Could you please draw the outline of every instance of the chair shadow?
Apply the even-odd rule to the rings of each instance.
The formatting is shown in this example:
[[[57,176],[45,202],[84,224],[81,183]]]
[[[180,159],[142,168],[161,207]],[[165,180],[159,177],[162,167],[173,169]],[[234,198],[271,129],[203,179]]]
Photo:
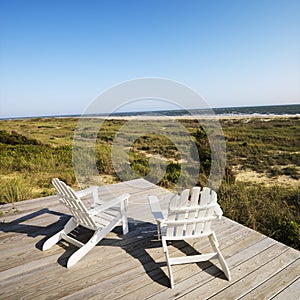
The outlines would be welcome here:
[[[156,262],[146,250],[157,248],[162,249],[161,241],[156,239],[157,230],[156,224],[128,218],[129,228],[129,234],[123,235],[121,226],[117,226],[112,232],[116,234],[116,238],[107,237],[101,240],[97,245],[104,246],[109,246],[120,247],[128,254],[140,262],[148,276],[155,282],[165,287],[170,287],[169,278],[161,267],[166,266],[166,262]],[[47,239],[57,232],[63,227],[71,216],[45,208],[16,219],[12,222],[4,223],[0,223],[0,231],[5,232],[12,232],[21,233],[33,238],[40,236],[44,236],[41,240],[36,243],[35,247],[40,250]],[[50,214],[60,217],[57,221],[46,226],[31,225],[21,223],[44,214]],[[57,261],[61,266],[66,267],[68,259],[78,248],[62,240],[57,244],[61,247],[66,250],[58,259]],[[200,254],[199,252],[190,245],[184,241],[171,242],[171,244],[186,255]],[[70,233],[83,242],[87,242],[94,232],[80,226]],[[207,263],[196,263],[205,272],[212,273],[210,266],[214,265],[209,262],[209,266]],[[212,275],[216,275],[214,270]]]
[[[156,230],[156,226],[153,224],[135,220],[129,218],[129,233],[125,236],[123,235],[121,226],[117,226],[112,232],[116,235],[117,238],[104,238],[97,244],[103,246],[107,245],[121,248],[135,259],[139,260],[141,264],[150,278],[164,286],[168,286],[169,283],[168,278],[160,268],[162,264],[156,263],[148,253],[146,250],[150,248],[160,247],[160,243],[155,240],[152,244],[152,240]],[[51,210],[47,208],[44,208],[9,222],[0,222],[0,231],[7,233],[11,232],[24,234],[31,238],[35,238],[42,235],[44,237],[35,244],[36,249],[42,250],[42,247],[45,241],[57,232],[62,229],[69,219],[70,215]],[[78,248],[62,240],[57,244],[66,251],[59,257],[57,261],[61,266],[66,267],[68,259]],[[26,224],[26,221],[29,221],[34,218],[39,217],[45,214],[51,214],[59,217],[58,220],[46,226]],[[80,226],[69,234],[77,238],[84,243],[89,240],[93,233],[94,232]],[[130,243],[125,242],[127,235],[130,239]]]
[[[129,233],[125,236],[123,235],[121,226],[117,226],[112,232],[116,234],[116,238],[106,237],[99,242],[98,246],[110,246],[122,248],[125,252],[135,259],[139,261],[145,272],[153,281],[165,287],[170,287],[170,284],[168,274],[161,269],[166,266],[166,261],[160,262],[156,262],[154,258],[149,254],[147,250],[158,248],[163,253],[161,241],[157,239],[157,228],[155,224],[134,219],[128,217],[129,229]],[[182,252],[183,255],[197,255],[201,253],[184,240],[179,241],[169,242],[169,245]],[[226,279],[221,270],[215,265],[209,261],[201,262],[195,264],[200,268],[199,269],[213,276],[219,275],[218,277]],[[63,248],[67,250],[58,260],[59,264],[65,267],[68,259],[78,248],[71,245]],[[79,227],[78,235],[75,237],[83,242],[87,241],[91,235],[87,229]]]
[[[63,227],[70,217],[69,215],[55,211],[50,210],[47,208],[45,208],[34,212],[10,222],[0,222],[0,231],[5,232],[10,232],[21,233],[25,234],[29,237],[34,238],[43,234],[45,237],[50,236],[59,228]],[[37,217],[38,217],[44,214],[51,214],[60,217],[57,221],[46,226],[42,226],[26,224],[21,223]]]
[[[130,242],[126,244],[126,236],[123,235],[121,227],[116,227],[114,231],[120,239],[121,236],[122,240],[118,239],[114,243],[116,247],[120,243],[121,248],[128,254],[135,259],[139,261],[145,272],[151,279],[152,281],[157,283],[165,287],[170,287],[169,278],[161,268],[161,267],[166,266],[166,262],[156,262],[147,250],[158,248],[162,251],[161,242],[155,238],[156,230],[156,225],[152,223],[128,218],[129,226]],[[108,242],[111,243],[111,238],[110,241],[107,239],[101,244],[103,245]]]
[[[227,281],[227,279],[225,275],[221,269],[215,264],[208,260],[207,261],[199,262],[195,263],[201,270],[209,274],[209,275],[223,279]],[[171,245],[179,250],[183,253],[183,256],[196,255],[198,255],[205,254],[200,252],[184,240],[180,240],[182,241],[169,242],[168,245]]]
[[[145,272],[153,281],[165,287],[169,287],[169,278],[160,267],[167,265],[165,262],[159,263],[155,261],[147,251],[147,250],[155,248],[161,248],[161,242],[155,239],[154,238],[156,231],[156,225],[148,222],[145,222],[128,218],[129,232],[125,235],[123,235],[122,226],[115,227],[112,231],[116,236],[116,238],[108,236],[102,239],[97,246],[106,246],[122,248],[125,252],[135,259],[139,261]],[[78,248],[64,241],[61,241],[57,244],[66,250],[58,259],[57,261],[61,266],[66,267],[68,259]],[[75,238],[84,243],[90,238],[93,232],[83,227],[79,226],[76,231],[72,232]]]
[[[134,238],[133,242],[127,245],[122,244],[119,239],[115,242],[115,246],[120,247],[135,259],[139,260],[147,275],[155,282],[166,287],[170,287],[169,276],[160,268],[167,265],[166,261],[157,263],[148,253],[147,250],[157,248],[163,253],[163,250],[161,241],[157,239],[157,228],[156,224],[133,219],[129,218],[128,220],[130,228],[130,232],[134,233]],[[172,246],[181,252],[183,256],[190,255],[199,255],[201,253],[183,239],[179,241],[175,241],[169,242],[169,246]],[[213,276],[226,279],[225,275],[223,273],[216,265],[209,261],[195,263],[201,270]],[[121,227],[117,227],[114,232],[119,236],[125,238],[122,234]],[[105,245],[110,239],[105,239],[98,244]]]

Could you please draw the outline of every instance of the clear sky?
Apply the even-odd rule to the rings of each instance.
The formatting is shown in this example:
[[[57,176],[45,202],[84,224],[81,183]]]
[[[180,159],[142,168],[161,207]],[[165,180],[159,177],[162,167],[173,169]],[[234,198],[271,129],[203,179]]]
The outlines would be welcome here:
[[[84,109],[98,94],[114,85],[127,80],[143,77],[161,77],[175,80],[187,85],[204,97],[210,106],[215,107],[300,103],[300,1],[288,0],[180,0],[110,0],[86,1],[46,0],[32,1],[0,0],[0,117],[35,116],[39,115],[80,114]]]

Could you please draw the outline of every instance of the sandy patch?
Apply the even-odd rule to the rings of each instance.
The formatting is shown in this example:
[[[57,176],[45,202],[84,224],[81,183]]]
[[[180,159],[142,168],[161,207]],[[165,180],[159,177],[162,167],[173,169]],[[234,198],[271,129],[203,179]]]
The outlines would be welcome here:
[[[280,175],[275,177],[271,177],[265,176],[267,175],[263,173],[259,173],[251,170],[234,170],[235,175],[237,181],[263,184],[268,186],[276,184],[279,185],[286,185],[296,187],[296,186],[300,186],[300,179],[298,180],[297,180],[285,175]]]

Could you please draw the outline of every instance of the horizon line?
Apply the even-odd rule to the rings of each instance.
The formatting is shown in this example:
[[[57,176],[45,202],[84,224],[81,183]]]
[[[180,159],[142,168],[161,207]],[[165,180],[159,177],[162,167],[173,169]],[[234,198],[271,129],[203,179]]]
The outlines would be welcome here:
[[[28,116],[6,117],[0,117],[0,120],[28,119],[33,118],[58,118],[69,117],[92,116],[99,116],[97,117],[104,116],[102,117],[109,116],[122,116],[137,115],[141,115],[149,113],[170,112],[168,113],[185,112],[183,111],[190,112],[196,112],[194,111],[203,112],[208,112],[212,111],[216,114],[237,114],[233,112],[226,112],[223,110],[230,110],[239,109],[239,110],[255,108],[257,109],[261,108],[280,107],[284,107],[299,106],[300,109],[300,104],[294,103],[290,104],[283,104],[263,105],[229,106],[220,107],[204,108],[179,109],[171,109],[149,110],[129,111],[109,113],[103,113],[83,114],[81,113],[69,114],[41,115]],[[289,114],[294,115],[300,113],[300,110],[298,112],[294,112]],[[242,114],[244,113],[239,112],[238,114]],[[255,115],[255,112],[250,113]],[[268,114],[273,114],[269,112]]]

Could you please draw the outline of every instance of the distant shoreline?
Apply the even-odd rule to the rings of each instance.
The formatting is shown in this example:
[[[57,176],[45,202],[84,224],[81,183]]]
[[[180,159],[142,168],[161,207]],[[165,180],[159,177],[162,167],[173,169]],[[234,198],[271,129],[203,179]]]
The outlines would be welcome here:
[[[118,116],[96,117],[90,117],[93,118],[98,118],[112,120],[116,119],[117,120],[152,120],[173,119],[185,120],[200,119],[256,119],[268,119],[285,118],[283,119],[290,118],[300,118],[300,114],[290,115],[291,114],[283,115],[264,115],[250,114],[248,115],[194,115],[172,116],[164,116],[166,115],[150,116],[145,115],[141,116]],[[90,116],[86,116],[87,119]]]
[[[181,119],[186,118],[186,119],[197,118],[217,118],[221,119],[236,118],[259,118],[296,117],[300,117],[300,104],[290,104],[286,105],[255,106],[233,107],[198,109],[171,110],[149,111],[127,112],[115,112],[110,114],[106,113],[84,114],[63,115],[18,117],[14,117],[0,118],[0,120],[19,120],[26,119],[49,118],[79,118],[84,117],[93,118],[116,119],[138,119],[153,118],[155,119],[165,117]]]
[[[183,120],[204,119],[208,120],[210,119],[214,120],[219,119],[219,120],[250,119],[275,119],[300,118],[300,114],[287,114],[283,115],[263,114],[239,114],[241,115],[235,114],[229,115],[223,114],[225,115],[183,115],[179,116],[171,115],[173,116],[163,115],[150,115],[118,116],[114,115],[102,116],[95,116],[90,115],[82,116],[55,116],[33,117],[28,117],[8,118],[0,119],[0,121],[16,120],[43,119],[76,119],[85,118],[109,120],[153,120],[174,119]]]

